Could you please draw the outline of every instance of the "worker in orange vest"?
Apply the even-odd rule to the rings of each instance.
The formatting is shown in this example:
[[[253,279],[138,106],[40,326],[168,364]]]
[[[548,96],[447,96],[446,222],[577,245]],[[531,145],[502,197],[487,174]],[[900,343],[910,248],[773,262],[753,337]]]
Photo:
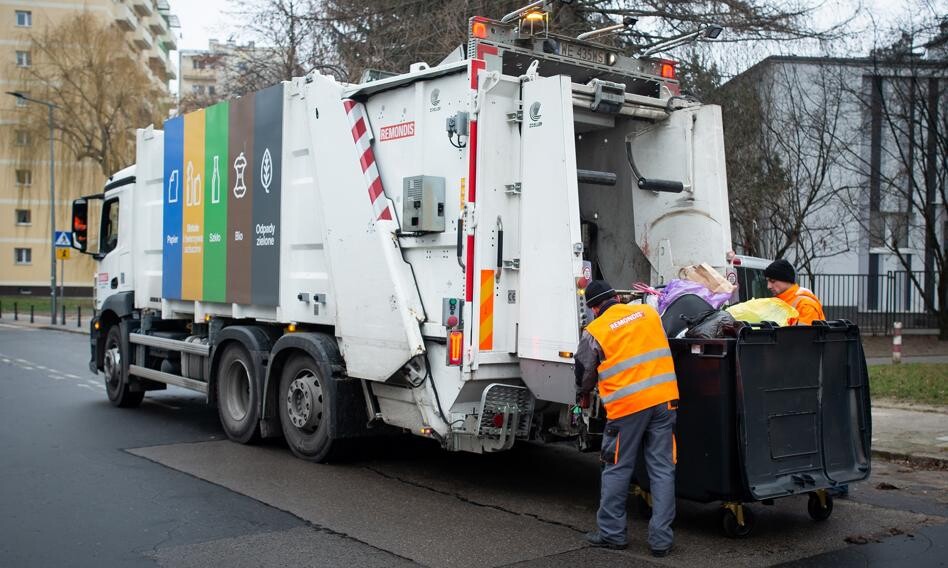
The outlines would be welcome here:
[[[767,282],[768,289],[776,298],[780,299],[794,307],[799,314],[799,318],[787,320],[790,325],[811,325],[815,320],[826,321],[821,302],[813,292],[796,284],[796,276],[794,268],[787,260],[779,259],[769,265],[764,272]]]
[[[648,542],[653,555],[660,558],[669,554],[673,541],[672,523],[675,513],[675,473],[676,449],[674,433],[678,395],[677,381],[668,341],[665,335],[660,317],[654,308],[643,304],[621,304],[614,289],[606,281],[594,280],[585,289],[586,303],[596,317],[586,328],[575,354],[575,372],[579,405],[588,408],[590,391],[597,388],[607,416],[602,445],[601,501],[597,516],[598,530],[587,534],[586,539],[592,546],[624,550],[628,545],[626,503],[640,445],[644,438],[646,467],[652,496],[653,513],[649,525]]]

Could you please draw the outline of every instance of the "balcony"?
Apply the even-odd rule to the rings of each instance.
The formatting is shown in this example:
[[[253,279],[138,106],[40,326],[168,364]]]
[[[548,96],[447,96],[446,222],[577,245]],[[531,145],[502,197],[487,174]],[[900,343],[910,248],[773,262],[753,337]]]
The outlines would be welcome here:
[[[141,17],[145,17],[149,16],[153,13],[153,9],[152,0],[131,0],[130,4],[131,3],[135,10]]]
[[[121,29],[125,31],[133,31],[137,29],[137,25],[138,19],[129,7],[124,5],[117,5],[117,13],[115,16],[115,24]]]
[[[150,33],[144,28],[139,28],[134,37],[133,38],[134,45],[141,50],[147,50],[152,48],[155,43]]]
[[[164,16],[159,13],[155,13],[148,19],[149,28],[156,38],[158,38],[169,33],[169,28]]]

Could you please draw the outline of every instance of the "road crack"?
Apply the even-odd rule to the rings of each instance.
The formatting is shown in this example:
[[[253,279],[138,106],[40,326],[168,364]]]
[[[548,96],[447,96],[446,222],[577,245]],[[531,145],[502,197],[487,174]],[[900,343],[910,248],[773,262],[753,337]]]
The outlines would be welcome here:
[[[385,472],[369,466],[363,466],[363,468],[376,474],[384,478],[438,494],[456,499],[467,504],[490,509],[517,516],[528,517],[545,524],[561,527],[582,534],[586,534],[587,530],[570,524],[555,520],[546,518],[534,513],[518,511],[497,505],[476,501],[459,493],[447,491],[430,486],[394,475]]]

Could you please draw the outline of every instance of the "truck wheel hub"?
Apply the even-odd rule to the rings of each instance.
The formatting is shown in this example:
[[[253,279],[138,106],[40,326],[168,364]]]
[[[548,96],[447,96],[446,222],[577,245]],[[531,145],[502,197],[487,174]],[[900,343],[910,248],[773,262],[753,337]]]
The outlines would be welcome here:
[[[301,374],[292,381],[288,390],[286,401],[289,419],[297,429],[312,431],[318,427],[323,414],[322,404],[323,400],[323,394],[316,377],[307,371]]]
[[[108,382],[115,385],[120,378],[121,368],[121,355],[118,347],[113,347],[106,350],[104,356],[104,366],[105,376]]]

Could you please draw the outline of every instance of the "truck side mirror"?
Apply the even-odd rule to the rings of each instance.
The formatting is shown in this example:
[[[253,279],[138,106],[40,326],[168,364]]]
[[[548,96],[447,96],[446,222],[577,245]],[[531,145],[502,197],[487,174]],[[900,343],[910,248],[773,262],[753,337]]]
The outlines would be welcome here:
[[[88,201],[83,197],[72,202],[72,247],[84,253],[87,249],[88,241]]]

